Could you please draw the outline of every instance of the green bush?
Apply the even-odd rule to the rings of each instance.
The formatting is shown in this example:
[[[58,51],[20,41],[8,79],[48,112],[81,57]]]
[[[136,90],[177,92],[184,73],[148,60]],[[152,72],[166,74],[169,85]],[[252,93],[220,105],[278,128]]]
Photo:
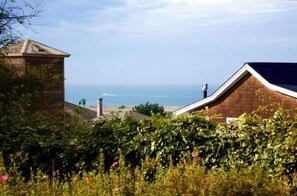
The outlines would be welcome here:
[[[152,104],[148,102],[145,104],[141,104],[132,108],[132,110],[145,115],[150,116],[153,114],[162,114],[160,115],[164,116],[166,115],[166,111],[165,113],[163,106],[159,106],[159,104],[155,103]]]
[[[117,152],[120,148],[128,163],[135,167],[147,156],[154,158],[159,155],[162,165],[167,166],[170,159],[177,163],[182,156],[190,153],[195,149],[204,158],[214,160],[218,153],[217,150],[210,150],[213,149],[217,149],[218,143],[211,142],[216,139],[215,132],[216,125],[213,121],[206,119],[203,115],[199,114],[193,116],[183,117],[177,117],[173,118],[169,117],[164,117],[159,114],[153,115],[150,119],[138,120],[134,119],[128,115],[121,119],[115,115],[110,117],[102,118],[96,122],[88,141],[88,145],[93,147],[89,149],[95,154],[98,153],[102,148],[106,158],[106,164],[109,164],[118,158]],[[218,150],[222,151],[223,149]]]
[[[297,131],[296,120],[287,118],[284,110],[278,110],[274,115],[267,119],[261,119],[246,115],[242,116],[235,122],[231,124],[216,124],[202,113],[188,116],[170,117],[163,117],[160,115],[153,115],[150,119],[136,120],[128,116],[121,119],[119,117],[107,118],[98,121],[95,125],[90,138],[89,145],[96,146],[95,150],[97,154],[102,147],[106,156],[106,163],[109,164],[113,161],[118,159],[117,150],[121,149],[127,162],[133,166],[137,166],[147,155],[152,158],[159,157],[161,165],[167,167],[171,159],[175,165],[180,159],[180,158],[194,151],[198,155],[200,162],[209,168],[214,167],[220,167],[228,170],[234,167],[248,167],[254,165],[258,165],[272,173],[277,170],[282,173],[291,174],[297,169],[296,142]]]
[[[45,173],[50,174],[55,170],[59,170],[61,173],[65,173],[74,171],[74,159],[75,159],[73,147],[69,143],[70,139],[61,127],[55,126],[51,123],[45,123],[50,121],[44,118],[39,119],[36,117],[27,117],[25,122],[15,124],[3,127],[3,122],[0,127],[2,131],[0,135],[1,139],[3,139],[0,146],[3,153],[6,167],[9,168],[17,167],[27,179],[31,173],[29,172],[40,170]]]
[[[271,118],[263,119],[246,115],[241,116],[237,121],[227,126],[225,131],[229,134],[230,147],[228,149],[229,157],[226,157],[226,164],[239,165],[237,167],[254,165],[256,164],[261,165],[262,168],[266,168],[266,172],[271,172],[278,170],[287,174],[292,174],[297,168],[297,144],[296,140],[297,132],[296,120],[287,117],[286,113],[283,109],[278,109]]]
[[[82,121],[78,116],[72,118],[64,125],[64,131],[41,118],[33,117],[22,118],[18,121],[1,121],[0,126],[2,130],[0,136],[3,141],[0,145],[1,149],[5,155],[5,162],[7,167],[11,166],[13,155],[18,161],[20,170],[27,174],[33,169],[35,171],[40,170],[49,174],[56,170],[62,175],[69,173],[75,173],[82,170],[91,171],[98,167],[97,161],[101,151],[105,156],[105,170],[115,161],[119,160],[119,149],[127,162],[134,169],[147,157],[159,159],[159,165],[165,168],[171,163],[175,165],[182,159],[192,153],[198,159],[200,163],[208,168],[221,168],[227,171],[233,168],[243,168],[257,166],[269,173],[277,172],[281,174],[286,174],[290,179],[297,167],[296,149],[297,145],[296,140],[297,132],[296,119],[287,119],[285,111],[279,109],[273,116],[267,119],[260,119],[246,115],[241,117],[232,124],[216,124],[203,113],[188,116],[170,117],[164,117],[160,115],[154,115],[149,119],[137,120],[128,115],[121,118],[115,114],[102,118],[94,123]],[[148,170],[146,180],[154,180],[155,170]]]

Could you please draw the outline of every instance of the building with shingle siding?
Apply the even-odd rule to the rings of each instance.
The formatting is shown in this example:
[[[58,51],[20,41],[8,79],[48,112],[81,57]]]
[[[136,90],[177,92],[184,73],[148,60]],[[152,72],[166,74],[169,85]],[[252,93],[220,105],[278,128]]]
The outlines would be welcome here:
[[[70,54],[64,52],[54,48],[38,42],[29,39],[25,39],[7,47],[6,55],[9,66],[14,67],[18,71],[25,74],[27,69],[31,66],[35,66],[35,67],[48,65],[51,64],[51,73],[56,74],[58,79],[52,87],[48,91],[44,93],[44,97],[41,97],[43,104],[41,110],[54,117],[60,119],[64,119],[64,104],[65,100],[64,73],[64,59],[70,56]]]
[[[181,108],[173,113],[175,115],[179,115],[191,113],[198,110],[207,109],[210,116],[218,116],[215,120],[219,122],[227,122],[236,118],[245,113],[250,113],[258,109],[259,107],[275,103],[279,104],[284,109],[297,109],[297,63],[254,62],[255,63],[246,63],[232,76],[210,96],[186,106]],[[270,116],[274,111],[270,110],[259,114],[264,118]]]

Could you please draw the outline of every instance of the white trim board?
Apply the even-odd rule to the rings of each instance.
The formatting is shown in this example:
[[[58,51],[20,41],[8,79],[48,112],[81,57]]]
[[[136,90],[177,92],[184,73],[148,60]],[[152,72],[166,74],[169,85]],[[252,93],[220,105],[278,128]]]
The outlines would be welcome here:
[[[208,104],[213,102],[221,96],[248,73],[250,73],[254,76],[269,89],[275,91],[279,92],[286,95],[296,98],[297,98],[297,92],[292,91],[276,85],[270,83],[266,80],[257,72],[247,63],[246,63],[220,87],[210,96],[204,99],[198,101],[186,106],[179,109],[173,112],[173,115],[177,116],[180,115],[187,113],[199,107],[202,107],[208,105]]]

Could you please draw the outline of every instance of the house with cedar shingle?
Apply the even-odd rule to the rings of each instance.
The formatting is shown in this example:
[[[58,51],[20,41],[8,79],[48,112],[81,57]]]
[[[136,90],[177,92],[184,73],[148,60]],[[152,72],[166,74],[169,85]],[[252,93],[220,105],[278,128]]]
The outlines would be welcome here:
[[[25,39],[10,45],[6,49],[6,59],[9,66],[15,68],[22,73],[26,74],[26,70],[30,68],[31,65],[36,67],[43,66],[50,64],[51,66],[50,73],[58,75],[57,80],[50,90],[45,93],[43,108],[40,108],[44,111],[51,114],[59,119],[64,119],[65,86],[64,85],[64,59],[71,55],[62,51],[30,39]]]
[[[198,101],[181,108],[172,113],[175,115],[181,115],[190,113],[207,108],[208,114],[211,116],[217,116],[215,120],[219,122],[228,122],[233,120],[245,113],[249,113],[255,111],[261,106],[268,105],[272,103],[276,103],[281,107],[285,109],[293,109],[297,108],[297,63],[287,63],[265,62],[253,62],[249,63],[246,63],[233,75],[210,96]],[[269,116],[275,111],[271,110],[261,114],[264,118]]]

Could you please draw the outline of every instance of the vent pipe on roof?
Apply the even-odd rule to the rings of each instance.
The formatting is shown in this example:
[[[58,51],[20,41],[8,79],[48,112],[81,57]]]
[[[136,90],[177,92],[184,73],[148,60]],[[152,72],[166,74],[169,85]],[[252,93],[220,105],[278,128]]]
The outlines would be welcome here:
[[[208,85],[207,83],[203,83],[202,86],[203,94],[203,98],[206,98],[207,97],[207,93]]]
[[[101,96],[100,98],[98,97],[96,101],[97,109],[97,117],[99,117],[103,115],[103,99]]]

